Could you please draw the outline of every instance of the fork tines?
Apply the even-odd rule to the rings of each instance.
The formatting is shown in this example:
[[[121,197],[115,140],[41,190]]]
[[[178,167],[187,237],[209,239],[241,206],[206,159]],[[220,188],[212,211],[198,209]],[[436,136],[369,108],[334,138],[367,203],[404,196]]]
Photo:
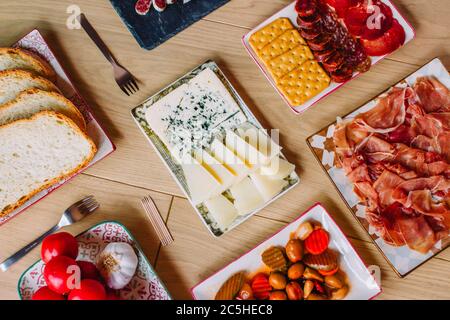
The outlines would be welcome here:
[[[119,86],[123,92],[129,96],[134,93],[140,90],[137,83],[134,77],[130,74],[127,80],[126,78],[123,82],[119,83]]]
[[[150,221],[160,240],[162,245],[166,246],[172,243],[174,240],[163,219],[153,200],[150,196],[142,198],[141,202],[144,208],[144,209],[148,216]]]
[[[74,206],[77,206],[79,210],[83,212],[84,214],[88,214],[94,211],[99,208],[100,205],[99,204],[92,195],[91,195],[84,198],[75,204]]]

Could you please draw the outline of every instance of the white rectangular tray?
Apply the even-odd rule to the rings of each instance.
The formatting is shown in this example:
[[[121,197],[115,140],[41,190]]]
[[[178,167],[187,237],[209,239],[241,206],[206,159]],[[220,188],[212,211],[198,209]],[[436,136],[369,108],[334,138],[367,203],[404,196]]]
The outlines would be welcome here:
[[[154,103],[182,84],[187,82],[203,70],[209,68],[214,71],[238,104],[250,123],[259,129],[264,129],[230,83],[226,78],[216,63],[212,61],[207,61],[157,93],[132,110],[131,113],[138,126],[150,143],[155,149],[158,155],[166,166],[176,182],[189,200],[188,189],[185,182],[184,175],[181,168],[173,158],[170,152],[159,138],[150,128],[145,118],[145,112]],[[245,221],[253,215],[268,205],[282,196],[298,184],[299,178],[295,172],[291,176],[289,186],[285,188],[282,192],[269,201],[264,204],[264,206],[244,216],[238,217],[227,230],[223,232],[215,226],[213,221],[209,218],[207,214],[190,202],[206,227],[214,236],[218,237],[233,229]]]
[[[191,289],[192,296],[197,300],[213,300],[216,294],[224,282],[234,274],[242,271],[250,273],[260,270],[263,265],[261,258],[261,254],[270,247],[275,246],[285,246],[290,238],[291,233],[295,231],[301,223],[308,221],[315,221],[321,224],[330,236],[330,248],[340,253],[340,267],[347,275],[349,282],[350,290],[345,300],[365,300],[372,299],[381,293],[381,289],[349,241],[330,215],[322,205],[318,203],[309,209],[294,221],[251,250]]]
[[[242,37],[242,41],[244,46],[251,57],[261,70],[271,84],[280,95],[287,105],[297,114],[302,113],[315,104],[345,84],[346,83],[339,83],[331,82],[330,86],[320,93],[301,105],[291,105],[278,88],[267,70],[249,44],[249,38],[254,33],[275,20],[282,17],[289,18],[295,27],[298,27],[297,20],[297,14],[295,10],[295,0],[294,2],[272,16],[260,24],[252,30]],[[406,34],[405,42],[403,46],[415,38],[415,32],[410,23],[402,16],[400,12],[390,0],[380,0],[391,8],[393,13],[393,17],[397,19],[404,29]],[[376,57],[372,57],[372,66],[393,53],[388,54],[388,55]],[[361,73],[354,73],[352,78],[349,81],[358,76]]]

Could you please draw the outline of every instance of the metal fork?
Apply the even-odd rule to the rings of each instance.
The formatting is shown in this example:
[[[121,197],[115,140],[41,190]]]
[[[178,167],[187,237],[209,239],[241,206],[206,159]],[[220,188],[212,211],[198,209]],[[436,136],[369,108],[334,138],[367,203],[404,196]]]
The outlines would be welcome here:
[[[98,34],[93,27],[89,22],[83,13],[78,16],[79,22],[85,31],[110,63],[113,67],[115,80],[123,92],[129,96],[139,90],[136,80],[131,73],[119,64]]]
[[[61,228],[75,223],[81,220],[99,208],[99,204],[94,198],[93,196],[89,196],[75,203],[65,210],[58,224],[53,227],[45,233],[23,248],[18,251],[0,264],[0,269],[5,272],[9,267],[19,260],[44,240],[44,238],[53,233]]]

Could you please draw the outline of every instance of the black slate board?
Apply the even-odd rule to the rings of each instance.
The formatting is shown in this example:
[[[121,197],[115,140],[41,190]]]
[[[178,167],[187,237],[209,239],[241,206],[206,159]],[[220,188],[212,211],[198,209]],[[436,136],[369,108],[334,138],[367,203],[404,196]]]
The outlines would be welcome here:
[[[158,46],[186,28],[229,1],[230,0],[192,0],[184,5],[182,0],[178,0],[177,3],[167,6],[166,10],[162,12],[158,12],[152,7],[146,15],[142,16],[135,11],[135,5],[138,0],[110,0],[113,6],[125,24],[138,42],[140,46],[148,50],[152,49]]]

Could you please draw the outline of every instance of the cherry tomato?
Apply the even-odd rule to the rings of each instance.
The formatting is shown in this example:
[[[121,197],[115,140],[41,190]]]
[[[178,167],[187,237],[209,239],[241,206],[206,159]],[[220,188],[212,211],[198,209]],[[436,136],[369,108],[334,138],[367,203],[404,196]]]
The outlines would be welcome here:
[[[46,237],[43,241],[41,251],[41,257],[44,263],[48,263],[52,258],[59,256],[66,256],[71,258],[76,259],[78,252],[78,244],[76,239],[70,234],[66,232],[62,232],[53,234]]]
[[[76,282],[81,280],[76,276],[80,277],[79,270],[80,270],[75,260],[71,258],[64,256],[58,256],[51,259],[46,265],[44,271],[44,277],[49,288],[54,291],[60,294],[65,294],[69,293],[71,289],[75,286]],[[76,274],[78,269],[78,275]]]
[[[98,281],[90,279],[85,279],[80,282],[80,289],[73,289],[68,296],[68,300],[106,300],[107,298],[105,287]]]
[[[51,290],[48,286],[43,286],[45,287],[42,287],[35,292],[32,297],[32,300],[65,300],[65,297],[61,294],[59,294]]]
[[[100,275],[98,270],[95,264],[91,262],[85,261],[76,261],[78,266],[80,267],[81,275],[81,279],[88,279],[101,280]]]

